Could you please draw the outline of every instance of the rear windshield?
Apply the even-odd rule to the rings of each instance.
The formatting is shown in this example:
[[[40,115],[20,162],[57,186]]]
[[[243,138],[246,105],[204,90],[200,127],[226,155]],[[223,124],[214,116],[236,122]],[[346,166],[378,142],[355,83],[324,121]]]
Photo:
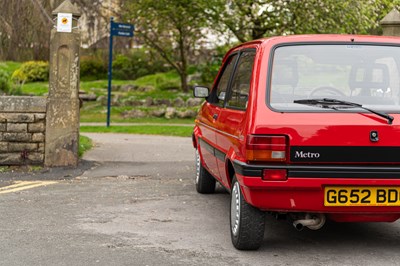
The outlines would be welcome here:
[[[394,112],[400,112],[400,47],[393,46],[346,44],[341,45],[323,44],[312,44],[308,45],[297,45],[277,47],[274,51],[272,67],[270,71],[270,90],[268,98],[269,104],[272,108],[281,111],[330,111],[316,106],[294,103],[295,100],[314,99],[322,99],[326,98],[333,99],[361,104],[365,107]],[[343,109],[343,111],[355,111],[354,109],[348,110]]]

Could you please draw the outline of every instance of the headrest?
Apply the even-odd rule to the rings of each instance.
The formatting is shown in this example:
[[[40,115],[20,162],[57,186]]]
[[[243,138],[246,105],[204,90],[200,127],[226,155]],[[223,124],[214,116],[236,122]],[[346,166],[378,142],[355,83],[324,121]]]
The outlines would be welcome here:
[[[384,64],[366,64],[364,65],[360,65],[354,66],[351,70],[349,80],[349,84],[351,91],[358,88],[365,89],[381,89],[386,90],[389,86],[389,73],[388,66]]]
[[[297,86],[298,80],[298,73],[297,62],[293,60],[275,60],[273,64],[272,73],[272,84],[275,85],[289,85],[293,87]]]

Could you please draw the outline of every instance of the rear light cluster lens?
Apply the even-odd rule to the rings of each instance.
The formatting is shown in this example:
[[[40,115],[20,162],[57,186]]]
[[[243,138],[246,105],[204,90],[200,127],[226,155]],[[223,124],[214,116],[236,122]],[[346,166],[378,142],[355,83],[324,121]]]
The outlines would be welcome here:
[[[264,169],[263,172],[262,179],[268,181],[286,181],[287,179],[287,170],[285,169]]]
[[[248,135],[246,145],[246,157],[247,161],[254,161],[252,162],[258,161],[262,162],[263,161],[282,162],[286,161],[287,141],[287,136],[277,136],[255,135]]]

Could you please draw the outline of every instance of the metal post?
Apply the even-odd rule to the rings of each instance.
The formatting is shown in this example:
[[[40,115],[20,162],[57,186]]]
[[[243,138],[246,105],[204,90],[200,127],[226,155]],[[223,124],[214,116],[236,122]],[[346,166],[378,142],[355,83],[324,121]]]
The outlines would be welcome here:
[[[110,19],[110,30],[109,49],[109,57],[108,76],[108,91],[107,110],[107,127],[111,126],[110,125],[111,104],[111,98],[112,80],[112,64],[113,56],[112,58],[113,46],[113,36],[111,32],[113,27],[113,23],[114,18],[112,16]]]

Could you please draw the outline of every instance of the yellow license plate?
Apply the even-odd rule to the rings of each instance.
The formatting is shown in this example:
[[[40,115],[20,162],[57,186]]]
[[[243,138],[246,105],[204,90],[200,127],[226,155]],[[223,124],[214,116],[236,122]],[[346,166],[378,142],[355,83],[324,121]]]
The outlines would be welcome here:
[[[349,187],[327,186],[324,190],[324,206],[400,206],[400,187]]]

